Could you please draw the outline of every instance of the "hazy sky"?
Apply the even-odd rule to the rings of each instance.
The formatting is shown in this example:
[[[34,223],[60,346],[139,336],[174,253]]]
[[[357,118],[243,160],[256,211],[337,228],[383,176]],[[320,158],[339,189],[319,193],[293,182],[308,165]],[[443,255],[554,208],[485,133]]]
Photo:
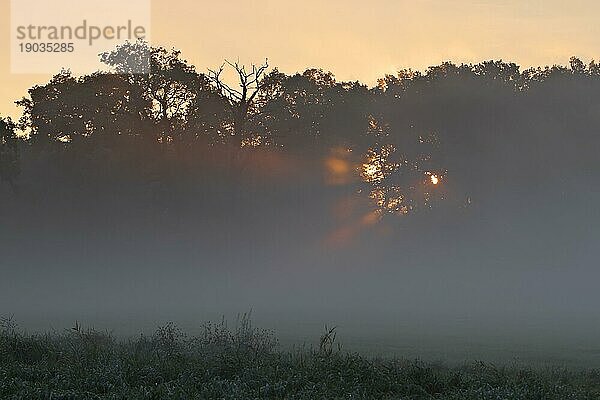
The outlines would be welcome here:
[[[289,73],[315,66],[330,70],[341,80],[359,80],[373,85],[378,77],[404,67],[423,69],[446,60],[458,62],[474,62],[494,58],[514,61],[524,66],[566,63],[572,54],[587,60],[600,57],[600,25],[598,21],[600,2],[593,0],[452,0],[375,0],[368,2],[361,0],[286,0],[256,0],[211,2],[194,0],[152,0],[152,42],[182,49],[185,57],[203,71],[208,67],[218,66],[224,58],[238,58],[244,62],[259,62],[268,57],[271,64]],[[23,95],[32,84],[46,82],[49,75],[14,75],[10,73],[9,46],[9,0],[1,0],[0,23],[2,27],[0,38],[0,114],[16,115],[18,111],[11,102]]]

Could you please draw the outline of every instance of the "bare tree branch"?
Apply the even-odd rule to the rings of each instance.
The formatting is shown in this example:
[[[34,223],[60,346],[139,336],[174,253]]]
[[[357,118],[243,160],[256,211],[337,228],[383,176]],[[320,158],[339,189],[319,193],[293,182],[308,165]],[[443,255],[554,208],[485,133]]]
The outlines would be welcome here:
[[[217,88],[225,97],[234,109],[235,128],[236,134],[244,135],[249,111],[252,110],[254,100],[259,93],[263,88],[263,81],[269,65],[267,58],[264,64],[258,66],[252,63],[249,71],[246,66],[239,63],[226,60],[218,70],[214,70],[208,69],[208,78],[215,84]],[[221,76],[224,70],[225,64],[230,67],[238,74],[238,90],[224,82]]]

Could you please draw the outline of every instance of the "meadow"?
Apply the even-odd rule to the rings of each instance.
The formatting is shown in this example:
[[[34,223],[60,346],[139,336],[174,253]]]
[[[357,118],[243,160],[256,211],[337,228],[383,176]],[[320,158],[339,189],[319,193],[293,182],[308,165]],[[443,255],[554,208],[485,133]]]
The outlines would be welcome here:
[[[471,362],[453,366],[421,361],[395,358],[370,358],[343,349],[337,341],[335,328],[326,328],[317,343],[282,351],[273,332],[254,327],[248,315],[243,315],[231,326],[224,320],[203,325],[200,335],[189,336],[171,323],[158,328],[152,335],[142,335],[123,340],[108,333],[82,327],[79,323],[64,331],[43,334],[23,332],[11,319],[3,319],[0,337],[0,398],[5,399],[458,399],[462,400],[475,399],[600,399],[600,371],[591,369],[537,368],[520,365],[498,365],[482,362]]]

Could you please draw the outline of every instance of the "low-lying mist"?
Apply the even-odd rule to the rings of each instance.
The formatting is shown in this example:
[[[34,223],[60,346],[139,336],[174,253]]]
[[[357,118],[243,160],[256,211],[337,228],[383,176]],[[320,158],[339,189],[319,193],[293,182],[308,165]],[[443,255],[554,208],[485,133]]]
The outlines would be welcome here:
[[[147,76],[96,74],[76,78],[64,70],[44,86],[35,86],[19,104],[25,108],[21,126],[31,134],[25,141],[13,134],[17,125],[3,119],[0,154],[0,315],[12,315],[25,330],[65,329],[75,322],[124,336],[152,330],[170,320],[192,332],[204,322],[251,311],[255,324],[275,330],[286,347],[316,340],[324,325],[337,326],[340,341],[349,349],[378,354],[447,359],[523,360],[600,364],[598,267],[599,179],[600,67],[572,58],[570,66],[520,71],[517,65],[492,61],[474,65],[443,64],[421,73],[408,70],[384,78],[371,90],[357,82],[336,82],[332,74],[314,68],[293,76],[263,67],[230,66],[253,74],[255,97],[239,99],[225,89],[216,72],[200,74],[175,51],[140,44],[120,46],[108,59],[119,68],[120,56],[142,50],[150,52],[157,69]]]
[[[22,174],[19,194],[3,191],[1,238],[2,247],[0,313],[13,314],[22,327],[33,330],[63,329],[75,322],[125,335],[151,330],[169,320],[193,332],[206,320],[235,319],[236,314],[251,310],[256,324],[277,330],[285,346],[314,341],[325,324],[337,325],[341,341],[349,348],[368,352],[448,359],[513,357],[544,359],[560,357],[597,362],[595,340],[599,331],[597,279],[597,194],[584,179],[574,180],[559,191],[550,180],[518,196],[504,187],[461,207],[455,204],[423,209],[404,215],[387,214],[377,219],[366,218],[374,206],[368,195],[351,184],[331,184],[327,177],[327,156],[301,159],[290,152],[275,150],[233,153],[246,159],[237,162],[226,152],[191,159],[187,151],[174,146],[170,156],[140,157],[157,165],[138,164],[127,170],[122,160],[113,160],[102,170],[95,158],[78,158],[61,164],[36,154]],[[451,176],[442,184],[452,186]]]

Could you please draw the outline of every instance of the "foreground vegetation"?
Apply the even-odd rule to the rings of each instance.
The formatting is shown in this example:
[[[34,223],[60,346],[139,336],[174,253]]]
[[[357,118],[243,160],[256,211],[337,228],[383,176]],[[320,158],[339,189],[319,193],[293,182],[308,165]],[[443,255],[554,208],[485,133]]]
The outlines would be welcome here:
[[[204,325],[202,334],[190,338],[172,324],[159,328],[152,336],[120,341],[108,334],[83,329],[79,324],[62,334],[35,335],[20,333],[10,320],[4,320],[0,336],[0,398],[5,399],[331,399],[600,399],[600,370],[570,371],[559,369],[532,369],[520,367],[499,367],[484,363],[473,363],[455,367],[427,364],[420,361],[367,359],[359,355],[343,352],[335,341],[335,329],[326,330],[315,347],[286,352],[277,350],[277,341],[271,332],[254,328],[245,315],[232,330],[224,323]]]

